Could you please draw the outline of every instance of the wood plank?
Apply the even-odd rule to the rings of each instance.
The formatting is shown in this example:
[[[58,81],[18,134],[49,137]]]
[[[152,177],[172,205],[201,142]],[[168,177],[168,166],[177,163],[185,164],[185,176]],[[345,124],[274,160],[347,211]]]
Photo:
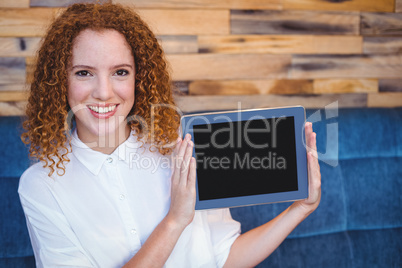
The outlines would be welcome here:
[[[402,35],[402,14],[398,13],[361,13],[361,34],[364,35],[390,36]]]
[[[41,36],[46,32],[46,27],[50,24],[51,20],[55,17],[57,13],[57,9],[49,8],[45,8],[13,9],[0,9],[0,37],[34,37]]]
[[[0,92],[13,91],[24,91],[28,90],[29,86],[28,84],[22,83],[14,83],[12,84],[0,84]]]
[[[25,83],[25,78],[26,74],[25,69],[25,60],[24,58],[12,57],[4,57],[0,58],[0,83],[3,84],[8,84],[19,83],[17,84]]]
[[[32,83],[33,79],[33,74],[35,70],[35,66],[36,60],[34,57],[28,57],[25,59],[26,65],[26,83]]]
[[[311,80],[280,80],[241,80],[221,81],[223,80],[213,81],[204,80],[191,82],[189,86],[189,94],[192,95],[251,95],[258,94],[262,95],[269,94],[300,94],[313,93],[313,84]]]
[[[402,0],[396,0],[395,7],[395,12],[400,13],[402,13]]]
[[[362,37],[358,36],[328,36],[306,35],[236,35],[214,36],[198,36],[199,53],[261,53],[284,54],[294,53],[301,54],[351,54],[362,53],[362,48],[363,44]]]
[[[181,36],[177,35],[173,36],[166,35],[162,36],[157,37],[161,44],[165,53],[168,54],[174,54],[193,53],[197,53],[198,49],[197,36]]]
[[[165,10],[157,9],[135,9],[139,14],[148,24],[155,34],[160,35],[188,35],[211,34],[229,34],[229,10],[222,10],[182,9],[184,10],[176,9],[163,9]]]
[[[30,4],[30,0],[4,0],[0,1],[0,8],[29,8]]]
[[[0,102],[0,116],[18,116],[25,115],[25,109],[27,102],[25,101],[21,101],[23,102]]]
[[[283,0],[283,5],[284,9],[288,9],[325,10],[330,10],[328,11],[337,10],[363,11],[374,12],[394,12],[394,0],[354,0],[350,1],[340,0]]]
[[[227,96],[175,96],[176,104],[183,113],[203,111],[229,110],[246,109],[261,108],[287,106],[301,105],[307,108],[323,108],[327,105],[337,101],[340,108],[343,107],[366,107],[367,101],[367,94],[361,93],[353,93],[349,94],[336,94],[314,95],[301,96],[287,95],[249,95]]]
[[[345,93],[350,93],[373,92],[378,92],[378,80],[374,79],[315,79],[313,83],[314,91],[315,94],[324,94]]]
[[[214,9],[275,9],[277,10],[282,9],[282,5],[281,0],[218,0],[220,1],[214,0],[134,0],[136,1],[128,0],[113,0],[113,3],[118,3],[126,5],[134,5],[139,8],[172,8],[176,9],[181,8],[191,8]]]
[[[360,18],[358,12],[322,12],[285,10],[287,11],[247,11],[233,10],[230,17],[231,21],[231,34],[238,34],[300,34],[339,35],[358,35]]]
[[[37,37],[26,37],[28,38],[22,37],[17,38],[9,37],[0,37],[0,57],[30,57],[34,56],[36,52],[39,48],[41,38]]]
[[[173,10],[167,9],[163,10],[153,9],[143,9],[139,10],[135,9],[153,30],[154,28],[154,33],[160,35],[187,35],[210,34],[229,34],[229,10],[195,10],[191,9],[183,10]],[[0,9],[0,36],[23,37],[42,36],[51,21],[58,13],[61,9],[53,8],[43,8],[13,9]]]
[[[382,53],[386,54],[393,53],[397,54],[398,53],[402,53],[402,37],[372,37],[366,36],[363,40],[363,53],[366,54],[382,54]]]
[[[92,3],[96,2],[105,3],[111,3],[111,0],[96,0],[98,1],[90,0],[56,0],[58,1],[50,0],[31,0],[30,6],[33,7],[66,7],[73,4],[78,3]]]
[[[402,0],[396,0],[395,3],[395,12],[398,13],[402,13]]]
[[[400,78],[402,73],[402,54],[373,54],[371,55],[296,55],[292,56],[292,63],[291,70],[289,74],[289,78],[294,79],[306,79],[329,78]]]
[[[168,55],[167,58],[173,71],[172,77],[174,81],[201,80],[217,80],[252,79],[286,78],[290,64],[290,55],[249,54],[183,54],[181,55]]]
[[[175,94],[184,95],[188,95],[189,91],[189,81],[174,81],[172,84],[173,89],[174,93]]]
[[[367,105],[369,107],[385,107],[389,108],[394,107],[402,107],[402,93],[400,92],[387,92],[385,93],[372,93],[368,94]]]
[[[402,92],[402,79],[383,79],[379,80],[379,91],[382,92]]]
[[[0,102],[9,102],[26,101],[28,97],[28,91],[0,91]]]

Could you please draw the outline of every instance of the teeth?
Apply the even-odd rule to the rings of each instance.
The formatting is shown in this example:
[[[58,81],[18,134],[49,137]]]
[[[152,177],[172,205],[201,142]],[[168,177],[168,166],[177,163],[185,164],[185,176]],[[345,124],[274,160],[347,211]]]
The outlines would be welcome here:
[[[88,105],[89,109],[91,109],[91,110],[101,114],[107,113],[114,110],[116,107],[116,105],[113,105],[105,107],[94,106]]]

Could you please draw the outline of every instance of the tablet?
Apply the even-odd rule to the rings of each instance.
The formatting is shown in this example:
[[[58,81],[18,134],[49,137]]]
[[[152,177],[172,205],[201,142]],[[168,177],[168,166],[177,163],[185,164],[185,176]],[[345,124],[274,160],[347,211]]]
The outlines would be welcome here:
[[[244,206],[277,202],[291,201],[308,198],[307,156],[304,141],[305,110],[302,106],[278,108],[245,110],[196,114],[182,116],[181,123],[182,137],[189,133],[194,144],[193,155],[196,160],[196,210]]]

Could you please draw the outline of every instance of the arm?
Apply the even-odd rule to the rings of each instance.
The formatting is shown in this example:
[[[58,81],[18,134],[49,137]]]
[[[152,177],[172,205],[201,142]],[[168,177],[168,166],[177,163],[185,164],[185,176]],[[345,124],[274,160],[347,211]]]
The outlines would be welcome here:
[[[162,267],[170,255],[175,245],[186,226],[192,222],[194,216],[195,210],[195,160],[192,156],[193,144],[190,140],[189,134],[183,141],[179,141],[176,147],[175,152],[174,170],[172,176],[171,203],[169,211],[167,215],[155,229],[141,248],[137,253],[124,267]]]
[[[254,267],[270,255],[283,241],[292,231],[295,227],[317,208],[319,204],[321,195],[321,179],[320,170],[318,162],[316,143],[316,134],[313,132],[311,123],[306,123],[305,129],[307,144],[307,150],[309,189],[309,196],[307,199],[294,202],[292,205],[275,218],[267,223],[256,228],[238,237],[232,246],[227,260],[224,267]]]

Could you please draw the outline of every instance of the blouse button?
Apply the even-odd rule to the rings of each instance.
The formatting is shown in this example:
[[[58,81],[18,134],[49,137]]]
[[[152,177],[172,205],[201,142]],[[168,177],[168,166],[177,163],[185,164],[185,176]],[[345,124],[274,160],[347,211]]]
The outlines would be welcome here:
[[[135,229],[131,229],[130,233],[131,231],[131,234],[135,235],[136,234],[136,230]]]
[[[122,194],[120,194],[119,197],[120,200],[124,200],[125,198],[126,197]]]
[[[113,158],[109,157],[108,159],[107,157],[107,162],[110,163],[114,162],[113,161]]]

